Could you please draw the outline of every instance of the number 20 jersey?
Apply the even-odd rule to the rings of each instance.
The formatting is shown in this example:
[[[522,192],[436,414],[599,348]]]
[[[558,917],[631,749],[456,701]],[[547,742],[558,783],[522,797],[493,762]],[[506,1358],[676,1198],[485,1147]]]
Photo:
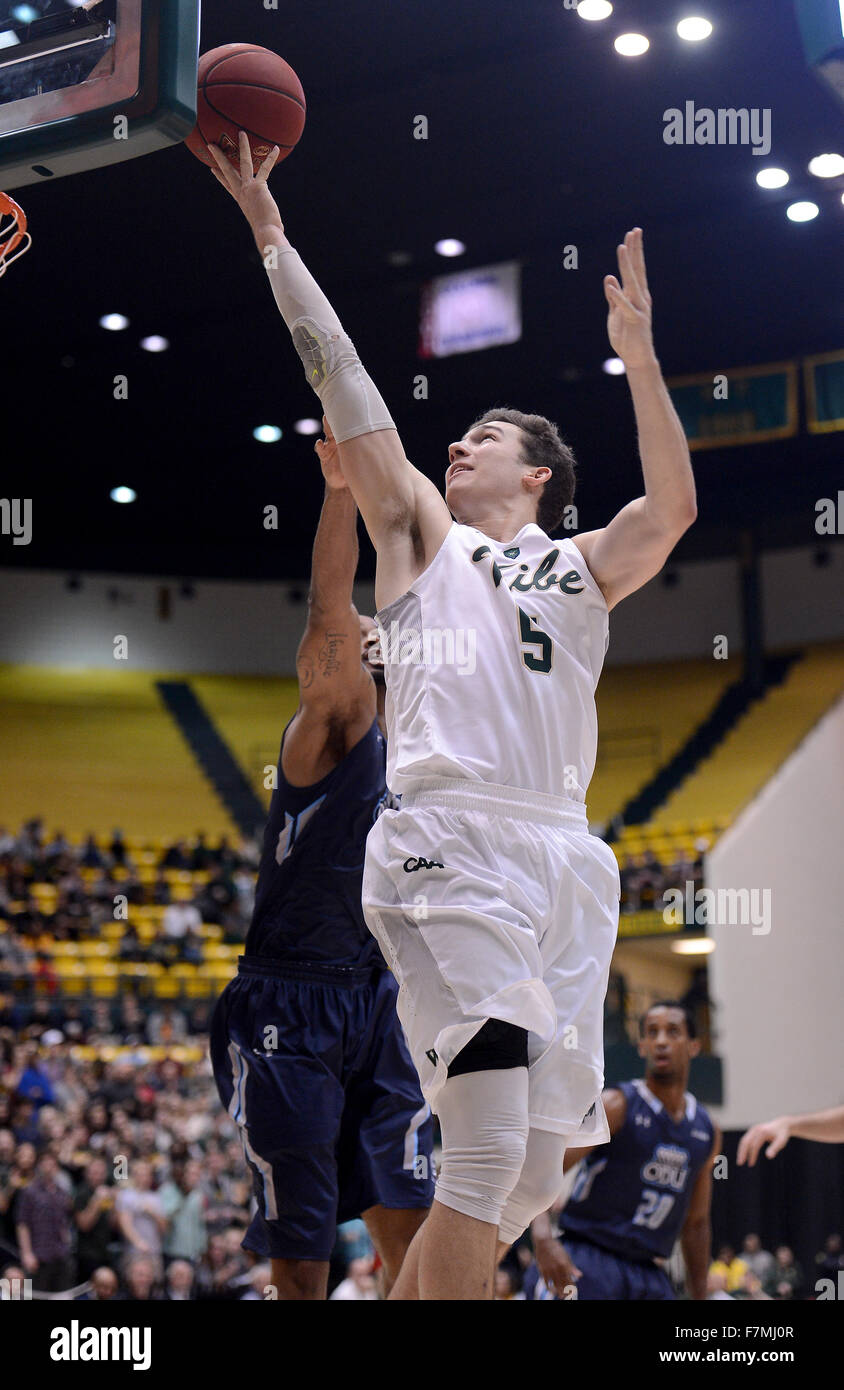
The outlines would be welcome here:
[[[423,778],[460,778],[524,789],[583,802],[594,768],[597,745],[597,719],[594,695],[608,644],[608,607],[573,540],[552,540],[535,524],[527,524],[507,544],[493,540],[474,528],[454,523],[432,562],[407,591],[377,614],[387,686],[388,761],[387,784],[398,794]]]
[[[715,1128],[706,1110],[688,1093],[684,1116],[676,1123],[641,1079],[620,1085],[626,1099],[626,1120],[607,1145],[594,1149],[582,1163],[560,1222],[566,1236],[591,1242],[622,1257],[638,1260],[669,1257],[685,1220],[695,1180],[712,1153]]]

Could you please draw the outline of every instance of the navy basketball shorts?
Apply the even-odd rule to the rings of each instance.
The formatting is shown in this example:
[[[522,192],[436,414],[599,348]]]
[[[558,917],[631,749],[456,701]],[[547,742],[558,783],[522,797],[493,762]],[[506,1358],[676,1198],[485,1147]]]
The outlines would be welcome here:
[[[610,1252],[588,1242],[564,1236],[564,1246],[575,1265],[583,1274],[577,1282],[577,1300],[667,1301],[676,1299],[667,1274],[652,1261],[636,1261]]]
[[[397,984],[388,970],[285,964],[274,959],[252,956],[239,959],[239,970],[218,1001],[211,1023],[210,1046],[215,1079],[222,1102],[237,1125],[253,1181],[257,1210],[242,1246],[266,1258],[328,1260],[335,1242],[336,1226],[377,1205],[396,1209],[429,1208],[433,1197],[432,1120],[395,1011]]]

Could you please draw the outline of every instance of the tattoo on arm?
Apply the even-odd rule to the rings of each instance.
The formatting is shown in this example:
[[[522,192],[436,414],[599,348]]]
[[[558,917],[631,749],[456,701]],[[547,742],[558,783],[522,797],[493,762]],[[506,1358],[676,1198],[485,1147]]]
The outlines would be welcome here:
[[[300,659],[297,665],[298,679],[300,690],[303,691],[308,689],[312,685],[314,677],[314,672],[312,663],[308,660]]]
[[[318,653],[318,664],[323,677],[328,678],[335,674],[340,668],[339,657],[341,653],[340,649],[345,639],[345,633],[326,631],[325,639]]]

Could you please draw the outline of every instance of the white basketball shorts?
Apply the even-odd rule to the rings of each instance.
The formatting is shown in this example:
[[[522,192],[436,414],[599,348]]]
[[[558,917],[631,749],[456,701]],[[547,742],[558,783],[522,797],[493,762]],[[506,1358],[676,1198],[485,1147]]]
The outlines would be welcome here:
[[[530,1126],[566,1135],[584,1147],[610,1139],[603,1107],[603,1005],[618,923],[619,877],[615,856],[608,844],[589,834],[584,804],[572,800],[462,779],[422,781],[403,795],[400,810],[386,810],[374,824],[367,841],[363,889],[363,913],[400,985],[397,1008],[425,1096],[434,1109],[450,1063],[489,1017],[502,1019],[529,1030]]]

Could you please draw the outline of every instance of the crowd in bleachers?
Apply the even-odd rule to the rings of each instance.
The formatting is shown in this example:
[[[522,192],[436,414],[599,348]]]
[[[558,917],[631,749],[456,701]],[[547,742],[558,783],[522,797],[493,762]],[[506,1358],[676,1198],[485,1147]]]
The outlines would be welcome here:
[[[40,821],[30,821],[16,835],[0,827],[0,1278],[28,1280],[40,1294],[75,1289],[80,1298],[252,1299],[266,1297],[270,1265],[240,1249],[254,1200],[235,1125],[219,1104],[207,1057],[207,1035],[213,1001],[232,971],[251,916],[259,847],[253,843],[208,845],[201,834],[191,843],[145,845],[115,831],[106,844],[92,836],[74,847],[59,832],[48,838]],[[746,1242],[741,1257],[721,1255],[711,1271],[711,1297],[810,1297],[810,1283],[783,1247],[761,1273]],[[666,888],[701,878],[702,855],[679,854],[670,864],[645,851],[621,857],[622,907],[634,912],[656,906]],[[336,1299],[377,1298],[374,1254],[364,1226],[356,1221],[339,1232],[330,1285]],[[527,1242],[498,1277],[497,1298],[547,1297]],[[624,1037],[623,977],[614,977],[607,1020]],[[831,1236],[817,1266],[841,1268],[840,1238]],[[198,972],[214,964],[222,973],[200,978]],[[107,966],[120,976],[97,973]]]
[[[662,910],[665,893],[676,888],[685,893],[687,883],[693,883],[695,892],[703,883],[703,851],[697,850],[690,854],[681,852],[660,858],[652,851],[620,854],[621,913]]]
[[[55,991],[67,980],[79,980],[79,989],[114,998],[120,982],[145,981],[152,987],[166,973],[192,980],[195,967],[208,967],[194,989],[180,988],[174,992],[213,996],[233,971],[237,950],[244,939],[253,907],[258,855],[258,845],[244,840],[235,848],[224,838],[212,849],[200,833],[190,849],[184,842],[153,847],[130,843],[116,830],[106,845],[89,836],[82,845],[72,846],[59,831],[48,839],[39,820],[28,822],[17,835],[0,826],[0,987]]]
[[[134,1000],[81,1002],[42,998],[26,1004],[0,993],[0,1275],[10,1283],[29,1279],[35,1293],[72,1292],[79,1298],[230,1300],[263,1298],[270,1283],[270,1264],[240,1248],[252,1211],[251,1185],[234,1123],[220,1106],[207,1059],[208,1004],[199,1001],[188,1011],[166,1000],[144,1012]],[[331,1285],[339,1288],[345,1274],[355,1277],[339,1297],[362,1297],[373,1284],[371,1248],[341,1228]]]
[[[214,996],[234,971],[236,952],[245,937],[253,906],[259,849],[256,843],[243,840],[235,847],[224,837],[212,847],[201,832],[194,841],[151,845],[125,838],[118,829],[103,843],[90,834],[82,844],[73,845],[58,831],[48,838],[40,820],[32,820],[16,834],[0,826],[0,988],[51,992],[75,982],[79,991],[112,998],[140,982],[149,992],[166,996]],[[620,854],[621,912],[659,910],[666,890],[702,882],[702,852],[680,850],[661,859],[651,850]]]

